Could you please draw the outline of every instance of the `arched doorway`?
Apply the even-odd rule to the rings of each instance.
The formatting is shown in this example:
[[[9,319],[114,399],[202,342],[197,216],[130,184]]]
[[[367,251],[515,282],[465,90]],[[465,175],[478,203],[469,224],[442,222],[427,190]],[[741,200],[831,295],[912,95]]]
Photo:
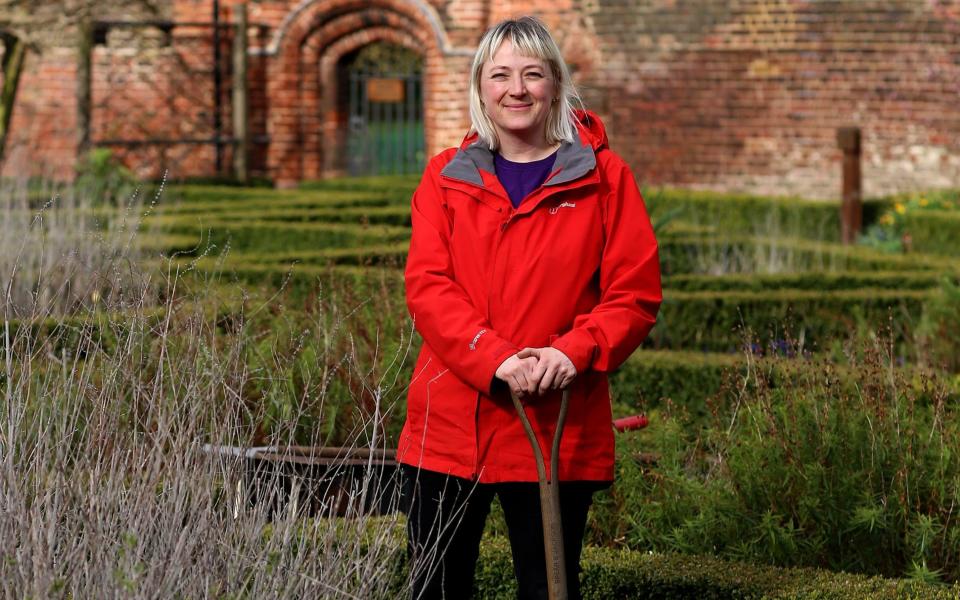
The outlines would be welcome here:
[[[409,48],[385,41],[376,41],[342,57],[338,69],[341,110],[348,115],[344,162],[345,171],[352,176],[420,173],[423,168],[425,159],[423,81],[423,57]]]

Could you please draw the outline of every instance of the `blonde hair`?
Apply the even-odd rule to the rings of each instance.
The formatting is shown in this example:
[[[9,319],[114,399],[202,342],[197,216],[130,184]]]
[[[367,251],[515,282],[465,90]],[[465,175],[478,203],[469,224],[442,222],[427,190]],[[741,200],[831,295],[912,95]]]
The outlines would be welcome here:
[[[554,39],[541,21],[531,15],[500,22],[485,32],[480,41],[472,63],[469,91],[469,106],[472,128],[492,152],[499,147],[499,139],[493,123],[485,112],[480,93],[481,72],[484,64],[493,57],[504,41],[509,39],[519,54],[543,60],[550,69],[556,89],[557,101],[552,104],[546,120],[546,142],[551,145],[560,142],[572,143],[577,139],[575,106],[582,106],[582,102],[576,89],[572,82],[569,70]]]

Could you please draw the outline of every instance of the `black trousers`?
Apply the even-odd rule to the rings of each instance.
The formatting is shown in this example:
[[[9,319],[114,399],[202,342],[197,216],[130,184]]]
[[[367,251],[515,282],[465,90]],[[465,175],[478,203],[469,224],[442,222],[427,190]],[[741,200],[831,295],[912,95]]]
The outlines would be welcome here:
[[[407,516],[408,553],[412,575],[412,598],[426,600],[463,600],[472,596],[475,567],[478,559],[480,540],[493,498],[499,497],[507,525],[519,595],[520,600],[548,599],[547,582],[538,484],[524,482],[487,484],[401,465],[403,502]],[[602,482],[561,482],[560,496],[569,599],[580,599],[579,564],[584,530],[593,492],[610,484]]]

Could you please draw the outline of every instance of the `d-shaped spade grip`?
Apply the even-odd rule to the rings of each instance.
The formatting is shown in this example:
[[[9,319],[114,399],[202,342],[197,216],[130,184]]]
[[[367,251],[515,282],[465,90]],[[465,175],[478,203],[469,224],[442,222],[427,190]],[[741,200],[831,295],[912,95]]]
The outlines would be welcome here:
[[[569,403],[569,389],[563,389],[559,413],[551,451],[550,466],[550,476],[548,480],[543,457],[537,437],[518,397],[511,393],[511,397],[534,453],[538,475],[542,519],[549,600],[567,600],[568,598],[559,492],[559,465],[560,443]]]

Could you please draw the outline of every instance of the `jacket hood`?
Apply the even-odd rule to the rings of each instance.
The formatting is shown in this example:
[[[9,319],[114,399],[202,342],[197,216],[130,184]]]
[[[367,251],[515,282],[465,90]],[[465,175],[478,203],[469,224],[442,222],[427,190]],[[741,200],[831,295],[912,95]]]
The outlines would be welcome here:
[[[555,175],[549,178],[545,186],[556,185],[572,181],[592,171],[596,165],[596,153],[601,149],[607,147],[608,141],[604,125],[596,114],[587,110],[576,110],[577,128],[580,139],[578,143],[563,142],[558,150],[554,168]],[[479,186],[483,186],[483,179],[479,171],[484,170],[491,174],[495,172],[493,154],[486,145],[481,142],[477,133],[473,131],[466,135],[454,157],[440,172],[444,176],[468,182]]]
[[[575,113],[577,117],[577,124],[582,140],[588,141],[595,152],[603,148],[608,147],[608,139],[604,125],[600,119],[594,112],[587,110],[577,110]]]

